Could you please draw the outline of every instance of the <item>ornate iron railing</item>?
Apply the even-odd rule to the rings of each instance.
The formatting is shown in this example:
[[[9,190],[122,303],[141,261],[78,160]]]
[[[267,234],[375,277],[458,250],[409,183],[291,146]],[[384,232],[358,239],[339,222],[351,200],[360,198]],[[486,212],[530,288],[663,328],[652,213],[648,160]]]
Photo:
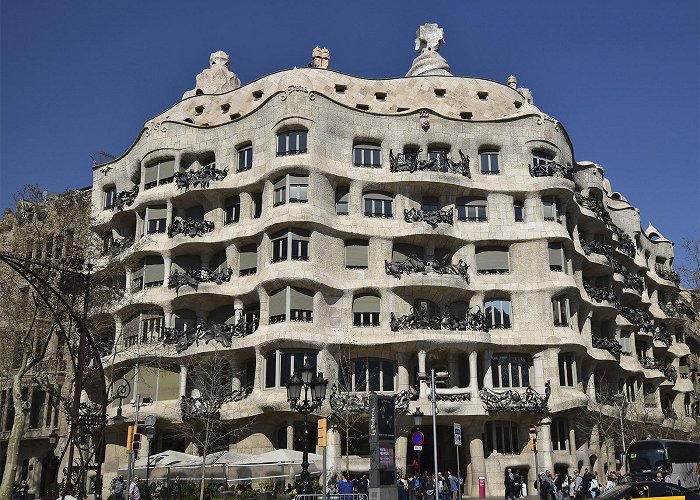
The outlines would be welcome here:
[[[599,241],[595,240],[588,242],[584,238],[580,238],[580,242],[583,250],[586,255],[590,255],[592,253],[599,254],[605,256],[608,260],[612,260],[612,247],[609,245]]]
[[[597,302],[601,302],[605,301],[615,305],[619,305],[619,299],[611,285],[601,286],[595,286],[588,283],[584,281],[584,288],[590,297]]]
[[[516,412],[549,413],[548,401],[551,393],[550,381],[545,382],[545,393],[541,394],[536,391],[529,385],[523,393],[513,390],[497,391],[487,388],[482,389],[479,393],[485,409],[490,412],[502,413],[505,412]]]
[[[459,149],[460,162],[453,162],[446,153],[437,155],[436,158],[423,160],[418,157],[422,149],[415,152],[408,152],[398,153],[395,157],[392,150],[390,150],[390,172],[405,172],[428,171],[458,174],[470,178],[469,157],[465,155]]]
[[[126,207],[131,206],[134,202],[139,192],[139,186],[135,185],[131,190],[125,190],[120,192],[115,195],[115,199],[112,208],[113,212],[114,210],[121,211]]]
[[[644,283],[642,278],[634,273],[628,270],[627,267],[621,264],[616,261],[613,261],[613,268],[614,272],[621,274],[623,277],[623,284],[624,288],[631,289],[641,294],[644,289]]]
[[[680,275],[676,271],[672,269],[668,269],[664,268],[659,265],[656,265],[655,269],[658,276],[664,279],[672,282],[677,285],[681,284],[680,283]]]
[[[329,401],[333,414],[338,415],[342,414],[346,412],[350,414],[361,414],[368,413],[369,405],[369,393],[363,392],[352,392],[340,391],[335,384],[331,388],[331,393]],[[408,414],[410,411],[409,406],[410,402],[418,400],[418,392],[414,389],[406,389],[396,393],[394,397],[396,414]]]
[[[203,342],[206,344],[211,341],[215,341],[226,347],[231,347],[233,337],[243,337],[251,334],[258,328],[258,321],[247,322],[244,315],[238,321],[234,324],[211,324],[197,325],[193,329],[184,331],[174,328],[163,327],[162,331],[163,343],[167,345],[175,345],[177,353],[180,353],[186,350],[192,345],[196,343]]]
[[[612,227],[613,232],[617,235],[618,239],[618,250],[626,255],[632,259],[636,253],[636,246],[631,237],[627,234],[621,229],[617,226],[613,224]]]
[[[658,329],[653,332],[653,339],[663,343],[669,348],[672,344],[672,337],[670,332],[665,325],[660,325]]]
[[[229,282],[233,272],[231,267],[228,267],[221,271],[213,271],[207,268],[191,269],[181,272],[177,270],[173,270],[169,277],[168,284],[168,288],[175,288],[177,292],[183,286],[190,286],[196,289],[200,283],[207,282],[212,282],[220,285],[225,282]]]
[[[655,330],[652,316],[649,312],[629,307],[621,307],[619,310],[620,315],[634,325],[638,326],[641,330],[650,333],[654,333]]]
[[[600,349],[605,350],[614,356],[619,356],[622,352],[622,346],[619,341],[613,338],[594,335],[592,338],[592,347]]]
[[[251,385],[238,390],[217,392],[213,394],[200,394],[196,397],[194,396],[181,396],[180,403],[180,407],[182,419],[186,420],[200,418],[204,419],[209,418],[218,418],[223,404],[241,401],[247,398],[252,391]]]
[[[413,329],[448,330],[479,331],[488,332],[488,327],[486,317],[479,307],[475,306],[476,311],[468,311],[464,318],[456,318],[447,308],[442,315],[432,317],[425,313],[411,309],[410,313],[397,318],[393,312],[391,314],[390,326],[391,330],[395,332],[400,330]]]
[[[656,370],[663,371],[664,367],[664,361],[660,359],[656,359],[644,356],[640,356],[638,359],[643,368],[651,370]]]
[[[467,392],[457,393],[448,393],[436,392],[435,397],[436,401],[457,402],[466,402],[471,401],[472,398],[471,393]],[[429,393],[427,399],[432,402],[432,394]]]
[[[214,224],[213,222],[200,219],[189,218],[185,219],[176,219],[168,228],[167,232],[169,237],[173,237],[178,234],[182,234],[190,237],[191,238],[204,236],[203,235],[214,230]]]
[[[573,181],[574,178],[573,173],[573,167],[569,166],[564,166],[555,162],[551,162],[547,163],[541,163],[537,165],[530,165],[529,169],[531,177],[561,177]]]
[[[671,301],[664,303],[659,303],[659,307],[664,313],[667,317],[672,318],[680,318],[681,314],[678,302],[676,301]]]
[[[133,245],[135,241],[134,235],[132,235],[126,237],[112,240],[108,248],[103,251],[103,255],[109,254],[114,255],[118,254],[122,252]]]
[[[434,273],[442,275],[460,275],[469,285],[468,265],[461,259],[455,264],[448,264],[449,257],[438,259],[429,260],[426,262],[416,256],[411,256],[400,262],[390,262],[385,259],[385,273],[400,279],[402,274],[408,274],[421,273],[423,274]]]
[[[673,365],[669,364],[663,370],[664,376],[666,380],[675,383],[677,379],[677,371],[675,367]]]
[[[221,169],[217,169],[215,164],[209,164],[198,170],[189,170],[182,172],[175,172],[174,176],[177,188],[189,190],[190,187],[197,187],[208,188],[211,182],[224,180],[228,173],[228,167]]]
[[[454,212],[452,208],[445,210],[424,210],[416,208],[409,209],[404,209],[404,218],[407,223],[420,222],[427,222],[432,228],[436,228],[440,223],[444,223],[452,225],[454,220]]]
[[[636,247],[630,236],[626,234],[623,230],[614,223],[610,215],[602,201],[592,198],[585,197],[579,193],[575,193],[574,197],[576,201],[580,206],[593,212],[597,218],[604,222],[606,226],[612,230],[618,236],[618,249],[628,257],[633,258],[636,252]]]

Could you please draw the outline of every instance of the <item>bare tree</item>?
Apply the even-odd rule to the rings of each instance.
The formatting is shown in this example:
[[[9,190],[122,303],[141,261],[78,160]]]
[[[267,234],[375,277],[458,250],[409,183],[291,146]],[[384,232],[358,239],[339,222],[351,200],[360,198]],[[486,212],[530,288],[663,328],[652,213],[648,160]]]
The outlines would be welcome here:
[[[28,282],[7,265],[0,267],[0,328],[3,338],[0,348],[0,375],[10,390],[11,397],[12,427],[8,440],[7,459],[0,488],[0,498],[9,498],[16,473],[20,445],[33,405],[36,412],[37,402],[50,405],[53,411],[65,409],[71,384],[65,382],[62,388],[57,385],[58,373],[65,373],[66,381],[72,380],[71,364],[66,358],[66,349],[77,346],[79,336],[74,319],[48,288],[37,282]],[[88,191],[68,191],[54,196],[36,186],[27,186],[15,196],[15,211],[7,211],[0,224],[0,251],[20,258],[47,282],[61,291],[61,296],[74,311],[82,311],[82,294],[72,288],[68,279],[77,264],[93,263],[99,256],[99,243],[92,232],[91,201]],[[97,281],[90,305],[99,309],[114,292],[101,280],[112,271],[107,266],[94,276]],[[31,260],[43,262],[45,266],[32,265]]]
[[[365,440],[369,438],[368,417],[368,394],[359,394],[354,391],[353,382],[354,365],[350,346],[345,346],[338,349],[334,356],[338,364],[338,371],[337,382],[331,389],[331,407],[333,411],[330,416],[331,425],[344,437],[345,445],[345,470],[349,475],[349,457],[351,453],[357,451],[352,444],[354,440]],[[357,385],[362,381],[356,380]]]
[[[236,390],[232,389],[232,374],[230,365],[220,352],[215,350],[204,359],[198,357],[196,362],[191,363],[188,372],[190,393],[181,398],[179,413],[180,424],[176,428],[179,435],[194,445],[203,458],[200,480],[200,500],[203,500],[206,487],[206,457],[214,453],[227,451],[230,440],[249,431],[253,423],[250,419],[243,425],[232,426],[230,422],[221,420],[221,410],[225,404],[242,400],[250,393],[250,388],[246,387]]]

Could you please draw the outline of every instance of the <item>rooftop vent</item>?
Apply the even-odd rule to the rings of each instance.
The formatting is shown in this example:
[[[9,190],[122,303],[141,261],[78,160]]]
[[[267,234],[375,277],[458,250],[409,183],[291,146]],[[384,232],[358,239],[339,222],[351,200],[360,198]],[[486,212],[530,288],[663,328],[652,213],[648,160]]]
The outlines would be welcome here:
[[[255,100],[259,100],[263,95],[263,91],[261,90],[255,90],[257,91],[253,91],[252,94]]]
[[[375,98],[380,101],[385,101],[387,94],[386,92],[376,92],[375,94]]]
[[[488,92],[484,91],[481,91],[477,92],[477,95],[480,100],[486,100],[488,96]]]
[[[336,93],[343,94],[346,92],[347,88],[347,86],[345,85],[337,84],[336,83],[335,88]]]
[[[228,103],[226,103],[221,105],[221,109],[224,114],[228,112],[230,108],[230,104]]]
[[[467,120],[472,119],[472,112],[464,111],[460,113],[460,118],[463,119]]]
[[[444,97],[446,93],[446,89],[435,89],[434,92],[436,97]]]
[[[523,102],[519,101],[514,101],[514,105],[516,109],[520,108],[523,104]]]
[[[200,115],[202,114],[204,110],[204,106],[203,105],[199,105],[194,108],[196,115]]]

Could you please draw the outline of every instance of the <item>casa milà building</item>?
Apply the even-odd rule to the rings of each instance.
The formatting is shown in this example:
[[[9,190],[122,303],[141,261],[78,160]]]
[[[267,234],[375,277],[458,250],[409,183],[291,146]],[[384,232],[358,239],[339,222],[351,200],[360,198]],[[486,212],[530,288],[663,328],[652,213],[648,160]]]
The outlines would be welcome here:
[[[574,159],[572,141],[562,123],[535,107],[531,93],[510,76],[505,83],[455,75],[439,52],[444,37],[438,25],[423,25],[417,33],[416,48],[419,53],[405,77],[373,80],[328,70],[329,51],[315,48],[310,67],[282,70],[241,86],[224,52],[212,53],[209,67],[196,77],[196,87],[165,112],[147,121],[133,145],[118,159],[94,168],[93,203],[105,249],[122,257],[129,296],[114,310],[113,351],[104,359],[109,374],[127,376],[140,395],[154,399],[145,411],[159,417],[152,451],[194,449],[176,435],[181,402],[192,399],[191,368],[215,358],[226,363],[224,382],[237,397],[221,406],[221,419],[243,430],[227,443],[230,450],[249,453],[299,447],[302,416],[290,410],[284,386],[294,370],[309,361],[330,380],[327,401],[312,419],[347,410],[361,419],[369,391],[397,395],[396,467],[409,473],[416,454],[410,441],[416,409],[422,410],[425,439],[420,468],[433,470],[429,387],[422,374],[449,372],[449,381],[437,387],[438,469],[456,469],[453,423],[462,424],[460,463],[468,495],[478,496],[478,477],[486,477],[489,494],[501,494],[504,468],[513,467],[535,480],[527,426],[538,425],[539,469],[615,469],[620,450],[581,421],[588,407],[617,418],[611,395],[619,392],[654,425],[689,430],[693,425],[691,368],[697,369],[685,340],[684,309],[678,304],[679,278],[673,270],[673,244],[654,228],[641,229],[639,211],[611,186],[600,164]],[[126,464],[126,426],[110,425],[106,468],[115,471]],[[358,424],[350,434],[350,470],[356,474],[369,468],[367,437]],[[345,469],[345,439],[337,427],[328,433],[329,468]]]

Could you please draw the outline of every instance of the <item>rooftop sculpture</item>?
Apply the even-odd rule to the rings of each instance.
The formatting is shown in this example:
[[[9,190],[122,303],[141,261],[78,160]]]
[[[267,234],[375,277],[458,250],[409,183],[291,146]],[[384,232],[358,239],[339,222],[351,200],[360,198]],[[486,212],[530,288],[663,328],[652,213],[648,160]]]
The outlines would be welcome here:
[[[222,51],[218,51],[210,54],[210,68],[203,70],[196,78],[196,85],[195,89],[185,92],[182,98],[205,94],[218,94],[227,92],[239,88],[241,84],[240,80],[237,75],[229,70],[229,55]]]
[[[445,59],[439,55],[440,44],[445,43],[443,29],[436,24],[429,23],[420,26],[416,34],[415,49],[420,52],[419,56],[415,58],[411,67],[406,76],[421,76],[425,75],[438,76],[449,76],[452,74],[449,66]]]

